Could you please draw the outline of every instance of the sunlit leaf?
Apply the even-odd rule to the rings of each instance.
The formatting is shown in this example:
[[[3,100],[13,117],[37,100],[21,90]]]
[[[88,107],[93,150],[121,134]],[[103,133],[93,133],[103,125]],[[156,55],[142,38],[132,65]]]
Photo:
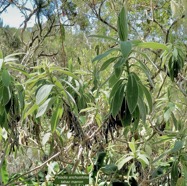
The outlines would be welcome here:
[[[121,41],[126,41],[128,38],[128,30],[127,15],[127,11],[125,7],[123,7],[120,12],[118,18],[117,24],[118,28],[118,34]]]
[[[153,49],[159,49],[168,50],[167,46],[165,44],[154,42],[141,42],[143,43],[139,43],[137,46],[139,47]]]
[[[126,91],[126,96],[128,107],[131,113],[131,115],[134,111],[137,105],[138,101],[138,85],[135,78],[133,74],[130,74],[128,78],[128,81]]]
[[[119,162],[117,165],[118,166],[118,170],[122,169],[123,166],[128,162],[134,158],[131,156],[126,156],[128,157],[123,157]]]
[[[54,85],[50,84],[46,85],[43,85],[42,88],[41,86],[36,95],[36,104],[39,105],[42,101],[48,97]]]

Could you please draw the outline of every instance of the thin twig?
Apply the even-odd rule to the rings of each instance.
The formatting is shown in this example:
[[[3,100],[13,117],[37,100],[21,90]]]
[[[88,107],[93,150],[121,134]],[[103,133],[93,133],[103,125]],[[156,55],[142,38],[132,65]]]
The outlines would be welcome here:
[[[43,163],[40,165],[32,169],[27,172],[22,174],[23,175],[20,175],[12,180],[4,186],[7,186],[11,184],[16,180],[17,180],[22,177],[30,173],[42,168],[49,162],[60,154],[62,152],[59,152],[57,153],[51,157]]]

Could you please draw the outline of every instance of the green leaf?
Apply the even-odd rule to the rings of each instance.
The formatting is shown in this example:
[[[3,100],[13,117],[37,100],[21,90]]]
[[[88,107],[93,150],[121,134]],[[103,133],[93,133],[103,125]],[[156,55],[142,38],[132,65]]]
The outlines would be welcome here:
[[[149,165],[149,161],[146,155],[144,154],[140,154],[139,152],[138,156],[138,160],[141,162],[143,162],[147,165]]]
[[[118,169],[118,167],[114,164],[108,164],[110,165],[106,165],[100,169],[104,174],[110,175],[115,173]]]
[[[137,105],[138,101],[138,85],[135,78],[133,74],[131,73],[128,78],[128,80],[126,92],[126,96],[128,107],[131,113],[131,115],[134,111]]]
[[[2,82],[4,86],[8,87],[9,86],[11,82],[11,78],[9,72],[5,69],[3,69],[2,74]]]
[[[111,110],[112,116],[115,118],[121,108],[121,106],[123,102],[124,93],[124,89],[125,85],[123,84],[121,84],[117,91],[116,92],[116,93],[113,98],[113,104],[110,106],[112,107]]]
[[[178,163],[180,162],[177,161],[173,162],[173,163],[171,171],[171,186],[176,186],[177,181],[179,177],[178,170]]]
[[[128,58],[129,55],[132,49],[132,45],[131,42],[127,41],[120,41],[120,47],[122,54],[125,59]]]
[[[143,123],[145,123],[146,119],[147,109],[146,111],[146,106],[141,97],[138,97],[138,106],[140,113],[141,118]]]
[[[141,84],[141,88],[142,88],[146,98],[147,102],[149,106],[149,111],[151,114],[152,110],[152,106],[153,106],[151,94],[150,93],[147,89],[143,84]]]
[[[124,158],[120,159],[119,163],[117,164],[118,170],[121,170],[124,165],[128,162],[133,159],[133,156],[129,156],[125,157],[122,157]]]
[[[63,109],[62,110],[62,105],[59,103],[57,103],[57,104],[51,118],[51,131],[54,132],[55,131],[60,118],[62,117]]]
[[[119,51],[119,49],[115,48],[111,48],[113,49],[110,49],[103,53],[95,57],[92,61],[92,62],[99,61],[107,56],[112,52],[115,51]]]
[[[47,109],[48,111],[48,109],[51,105],[54,99],[50,98],[48,99],[38,108],[38,113],[37,111],[36,118],[37,118],[43,115],[46,111]]]
[[[50,84],[46,85],[43,85],[42,88],[41,86],[36,95],[36,104],[39,105],[42,101],[48,97],[54,85]]]
[[[155,42],[144,42],[140,43],[136,46],[144,48],[157,49],[168,50],[167,46],[164,44],[159,43]]]
[[[5,106],[9,101],[11,98],[11,93],[9,87],[4,86],[3,89],[3,102]]]
[[[170,150],[170,153],[175,153],[182,149],[183,145],[183,142],[181,141],[176,141],[173,148]]]
[[[106,152],[98,152],[97,157],[95,164],[97,166],[98,170],[103,166],[104,160],[106,156]]]
[[[154,85],[153,81],[151,77],[152,77],[151,73],[147,66],[142,62],[139,60],[136,61],[139,63],[140,66],[138,67],[141,68],[143,72],[144,72],[147,77],[149,81],[151,86],[154,87]]]
[[[115,67],[117,68],[114,68],[115,76],[118,78],[120,78],[123,72],[123,68],[119,67]]]
[[[102,71],[106,69],[111,63],[115,61],[118,57],[113,57],[109,59],[104,62],[100,69],[100,71]]]
[[[115,69],[119,69],[122,70],[122,69],[121,65],[122,67],[123,63],[124,65],[127,60],[128,59],[122,57],[120,58],[119,59],[115,64],[114,67]]]
[[[8,183],[9,177],[7,169],[7,165],[6,160],[4,160],[0,169],[0,179],[3,183],[4,184]]]
[[[133,153],[134,155],[136,152],[136,147],[134,139],[130,142],[129,143],[129,147]]]
[[[115,118],[121,108],[123,102],[124,94],[124,89],[125,85],[123,84],[121,84],[121,85],[118,89],[116,93],[113,98],[113,104],[111,104],[111,112],[113,117]]]
[[[32,107],[30,107],[30,109],[24,113],[23,119],[27,118],[28,115],[32,114],[38,108],[38,105],[37,104],[32,105]],[[30,106],[30,105],[29,105]]]
[[[66,41],[65,40],[65,30],[64,25],[60,23],[61,37],[62,42]]]
[[[118,34],[121,41],[126,41],[128,38],[128,31],[127,16],[127,11],[125,7],[123,7],[120,12],[118,18],[117,26],[118,28]]]
[[[111,89],[109,100],[111,100],[116,93],[119,88],[123,82],[123,80],[121,79],[117,81],[112,88],[112,91]]]

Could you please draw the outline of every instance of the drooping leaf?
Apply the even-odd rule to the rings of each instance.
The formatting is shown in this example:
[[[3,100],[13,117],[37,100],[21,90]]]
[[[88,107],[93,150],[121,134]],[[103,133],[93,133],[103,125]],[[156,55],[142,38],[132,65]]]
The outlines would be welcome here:
[[[61,103],[57,103],[54,111],[51,118],[51,131],[54,132],[55,131],[60,118],[62,117],[63,109]]]
[[[171,171],[171,186],[176,186],[177,181],[179,177],[178,170],[178,163],[180,162],[177,161],[173,162],[173,163]]]
[[[48,97],[54,85],[50,84],[46,85],[43,85],[42,88],[41,86],[36,95],[36,104],[39,105],[42,101]]]
[[[110,175],[115,173],[118,169],[118,167],[114,164],[108,164],[110,165],[106,165],[100,169],[104,174]]]
[[[122,54],[125,59],[128,58],[129,55],[132,49],[132,45],[130,41],[120,41],[120,47]]]
[[[170,152],[173,153],[175,153],[182,149],[183,145],[183,142],[181,141],[176,141],[173,148],[172,148]]]
[[[150,93],[147,89],[143,84],[141,84],[141,88],[142,88],[146,98],[147,102],[149,106],[149,112],[151,113],[152,112],[152,108],[153,104],[152,101],[152,97]]]
[[[124,94],[124,86],[126,85],[122,84],[121,85],[118,89],[113,98],[113,104],[111,104],[111,108],[112,106],[111,110],[112,116],[115,118],[121,108],[122,102],[123,102]]]
[[[128,156],[126,157],[122,157],[124,158],[120,159],[119,163],[117,164],[118,168],[118,170],[122,169],[123,166],[128,162],[133,159],[133,156]]]
[[[123,80],[121,79],[117,81],[112,88],[112,91],[111,89],[109,100],[111,100],[116,93],[119,88],[123,82]]]
[[[131,115],[134,111],[137,105],[138,101],[138,85],[135,78],[133,74],[131,74],[133,73],[129,74],[127,86],[126,91],[126,96],[128,107],[131,113]]]
[[[5,69],[3,69],[2,74],[2,82],[4,86],[8,87],[9,86],[11,82],[11,78],[9,72]]]
[[[114,68],[115,76],[118,78],[120,78],[123,72],[123,68],[119,67],[115,67],[117,68]]]
[[[109,59],[104,62],[100,69],[100,71],[102,71],[106,69],[111,63],[115,61],[118,57],[113,57]]]
[[[140,113],[141,118],[143,123],[145,123],[146,119],[147,109],[146,111],[146,106],[141,97],[138,97],[138,106]]]
[[[49,140],[51,136],[51,133],[47,132],[49,133],[45,133],[42,139],[42,145],[44,146]]]
[[[92,62],[99,61],[107,56],[112,52],[115,51],[119,51],[119,49],[117,48],[113,48],[111,49],[110,49],[103,53],[95,57],[92,61]]]
[[[40,107],[39,105],[38,111],[36,115],[36,118],[41,117],[48,109],[52,103],[53,99],[51,98],[47,99]]]
[[[118,34],[121,41],[126,41],[128,38],[128,30],[127,15],[127,11],[125,7],[123,7],[120,12],[118,18],[117,24],[118,30]]]
[[[11,98],[11,93],[9,87],[4,86],[3,89],[3,102],[5,106],[9,101]]]
[[[114,67],[115,69],[119,69],[122,70],[122,69],[121,65],[122,67],[123,63],[124,65],[127,59],[122,57],[120,58],[119,59],[115,64]]]
[[[29,115],[33,113],[38,107],[38,105],[37,104],[33,104],[27,111],[25,111],[23,118],[24,119]]]

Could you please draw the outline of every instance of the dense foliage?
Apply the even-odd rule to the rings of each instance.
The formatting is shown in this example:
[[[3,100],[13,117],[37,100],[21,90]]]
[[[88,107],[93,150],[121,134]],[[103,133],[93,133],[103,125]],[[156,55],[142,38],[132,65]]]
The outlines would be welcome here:
[[[88,1],[76,0],[49,0],[45,1],[41,0],[23,1],[16,0],[8,1],[0,2],[0,14],[4,14],[10,6],[19,9],[25,18],[20,28],[11,28],[0,20],[0,132],[0,147],[1,151],[0,170],[0,185],[59,185],[58,176],[76,174],[89,174],[90,185],[161,185],[184,186],[187,182],[186,129],[187,121],[186,115],[187,111],[186,44],[187,2],[183,0],[162,0],[158,2],[153,0],[120,1],[108,0],[92,0]],[[26,26],[33,16],[37,22],[30,28]]]

